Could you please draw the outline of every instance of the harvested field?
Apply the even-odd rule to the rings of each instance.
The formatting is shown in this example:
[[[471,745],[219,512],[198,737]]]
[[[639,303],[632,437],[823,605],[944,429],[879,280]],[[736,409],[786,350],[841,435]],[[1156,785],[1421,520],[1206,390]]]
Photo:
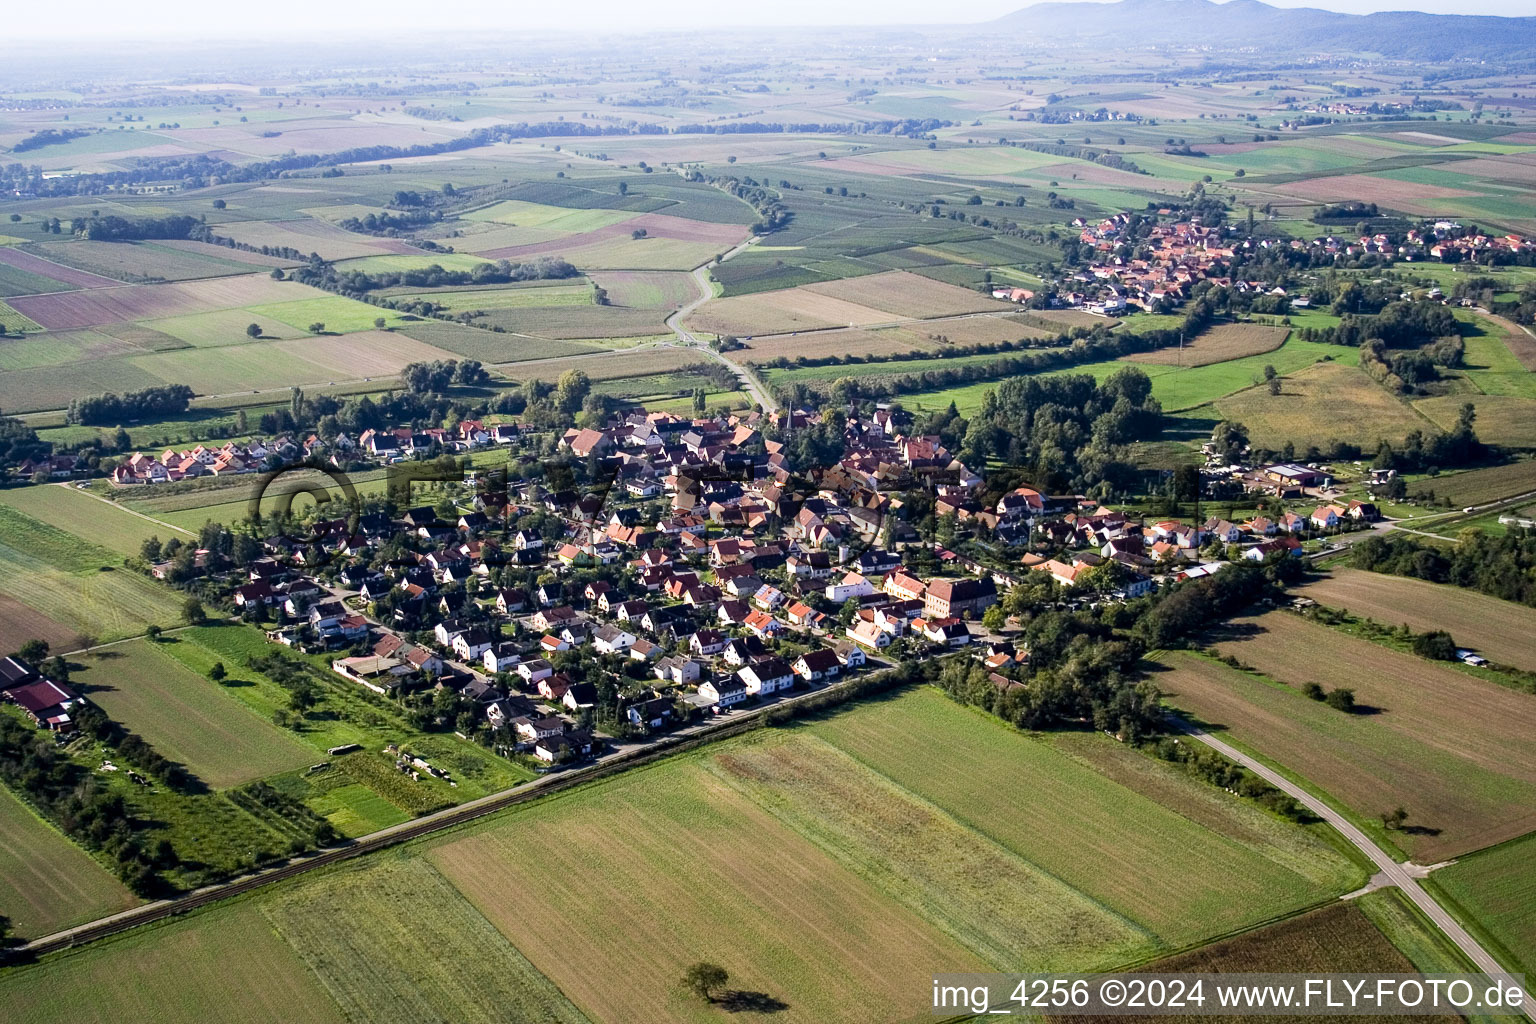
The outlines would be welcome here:
[[[63,285],[75,288],[95,288],[118,287],[121,282],[95,274],[62,265],[10,246],[0,246],[0,264],[4,264],[32,274],[51,279]]]
[[[1457,173],[1476,178],[1529,188],[1536,185],[1536,161],[1528,154],[1492,155],[1456,162],[1455,167]]]
[[[268,356],[277,355],[285,359],[307,359],[327,370],[337,378],[376,377],[396,374],[406,363],[454,358],[454,353],[423,343],[400,332],[369,330],[337,336],[327,336],[275,342],[261,346],[257,351]]]
[[[30,939],[133,907],[138,901],[124,886],[86,852],[42,820],[5,788],[0,786],[0,912],[9,917],[15,934]]]
[[[1335,904],[1184,953],[1156,961],[1143,968],[1148,973],[1281,973],[1285,972],[1346,973],[1413,973],[1417,970],[1451,969],[1451,965],[1421,965],[1411,960],[1376,926],[1358,902]],[[1449,1024],[1460,1021],[1461,1017],[1401,1016],[1383,1015],[1381,1019],[1406,1024],[1413,1022]],[[1306,1020],[1344,1024],[1351,1017],[1310,1014]],[[1218,1014],[1185,1016],[1190,1022],[1218,1022],[1232,1019]],[[1158,1018],[1129,1015],[1123,1020],[1144,1023]],[[1064,1017],[1061,1024],[1082,1024],[1087,1018]]]
[[[199,255],[265,268],[280,267],[286,268],[298,265],[294,260],[252,252],[223,245],[189,240],[159,240],[156,244],[161,246]]]
[[[679,272],[608,271],[592,274],[593,283],[607,291],[610,303],[615,306],[654,309],[675,310],[694,298],[697,293],[697,287],[691,275]]]
[[[1454,394],[1415,400],[1412,406],[1443,430],[1454,430],[1459,419],[1461,407],[1470,402],[1477,411],[1475,428],[1480,441],[1508,448],[1523,449],[1536,448],[1536,398],[1506,395]]]
[[[626,214],[623,218],[605,225],[573,233],[562,233],[557,237],[490,249],[477,249],[481,255],[495,259],[525,260],[538,255],[563,255],[574,263],[581,265],[570,253],[615,239],[643,242],[654,240],[665,240],[703,245],[715,251],[723,251],[748,238],[749,229],[741,225],[719,224],[661,214],[651,213],[632,217]],[[635,240],[630,237],[636,230],[644,230],[648,237]],[[467,237],[471,244],[476,242],[477,236],[472,235]],[[581,213],[594,213],[607,211],[577,211]]]
[[[1334,363],[1320,363],[1284,376],[1281,394],[1273,396],[1264,387],[1252,387],[1216,401],[1216,407],[1223,417],[1245,423],[1254,442],[1278,451],[1287,441],[1302,449],[1309,445],[1325,446],[1334,438],[1348,438],[1369,448],[1379,439],[1400,439],[1413,430],[1432,430],[1434,425],[1414,412],[1412,406],[1398,399],[1357,367]]]
[[[1278,349],[1285,341],[1290,329],[1256,324],[1219,324],[1183,344],[1182,349],[1175,347],[1133,354],[1125,358],[1136,362],[1193,367],[1266,353]]]
[[[322,876],[262,905],[262,912],[305,962],[350,1020],[375,1022],[470,1021],[502,1020],[586,1024],[586,1018],[501,935],[432,865],[422,858],[395,856]],[[586,917],[600,919],[605,915],[595,910]]]
[[[377,255],[342,262],[337,265],[338,272],[388,273],[424,270],[434,266],[453,271],[470,271],[489,262],[485,258],[465,253],[427,253],[416,251],[412,254]]]
[[[107,289],[17,298],[12,301],[18,310],[49,329],[85,327],[118,322],[164,318],[219,309],[229,309],[261,303],[272,303],[326,294],[315,289],[289,282],[278,282],[265,275],[244,275],[214,280],[157,285],[123,286]]]
[[[1060,325],[1066,328],[1079,327],[1086,327],[1090,328],[1102,326],[1112,328],[1118,325],[1120,321],[1112,317],[1103,316],[1078,310],[1066,309],[1062,310],[1032,310],[1026,315],[1032,318]]]
[[[260,718],[212,682],[194,673],[165,653],[158,644],[140,640],[83,656],[84,670],[73,673],[72,682],[114,720],[139,733],[166,757],[180,762],[210,786],[222,789],[313,763],[316,751],[293,736]]]
[[[648,348],[639,350],[619,351],[586,357],[572,357],[523,361],[502,368],[502,373],[519,382],[536,379],[553,382],[568,369],[582,369],[594,382],[675,373],[690,367],[707,364],[710,360],[700,352],[675,348]]]
[[[1317,837],[1098,736],[1039,738],[1016,732],[990,716],[956,705],[936,689],[925,688],[818,722],[808,729],[920,798],[1145,929],[1169,950],[1301,908],[1358,883],[1360,872]],[[938,773],[931,766],[942,761],[950,767]]]
[[[808,287],[802,287],[712,300],[691,314],[685,322],[690,329],[721,334],[747,337],[816,329],[886,323],[898,318],[885,311],[810,291]]]
[[[942,351],[965,356],[974,346],[1054,337],[1050,333],[1003,316],[980,316],[873,329],[846,329],[805,332],[795,335],[759,336],[752,338],[739,358],[748,363],[765,363],[781,357],[793,360],[798,357],[820,358],[832,353],[859,356],[894,357],[916,352]],[[871,365],[866,367],[850,366],[845,369],[850,375],[864,372],[879,373],[879,366]]]
[[[930,318],[976,312],[1011,311],[1015,306],[978,293],[901,270],[805,286],[805,291],[879,310],[897,317]]]
[[[1307,621],[1289,613],[1236,619],[1217,647],[1279,682],[1270,682],[1194,655],[1167,655],[1176,671],[1156,678],[1169,699],[1303,776],[1368,820],[1401,804],[1421,832],[1395,832],[1389,838],[1425,864],[1496,843],[1536,828],[1536,755],[1526,740],[1536,722],[1536,707],[1528,695]],[[1300,694],[1305,682],[1353,689],[1360,705],[1377,713],[1345,714]]]
[[[1448,498],[1456,506],[1480,505],[1536,491],[1536,460],[1524,460],[1486,468],[1472,470],[1434,478],[1432,486],[1437,496]]]
[[[1536,974],[1536,871],[1531,870],[1536,851],[1536,836],[1529,836],[1461,860],[1433,874],[1431,886],[1449,897],[1469,917],[1489,933],[1511,956],[1505,960],[1516,973]]]
[[[527,337],[509,333],[501,333],[439,321],[421,321],[402,325],[398,332],[461,357],[476,359],[487,364],[504,363],[602,352],[598,347],[570,342]]]
[[[588,283],[579,279],[573,283],[543,284],[533,287],[505,287],[401,293],[400,298],[426,300],[437,304],[452,312],[515,309],[534,307],[590,306],[594,304],[594,291]]]
[[[307,255],[313,252],[328,260],[340,260],[370,256],[396,251],[396,245],[387,244],[390,240],[356,235],[324,222],[311,219],[279,222],[259,221],[234,222],[219,225],[218,232],[222,235],[256,247],[291,248]]]
[[[667,311],[659,309],[644,309],[610,306],[579,305],[573,306],[530,307],[486,310],[485,315],[475,318],[474,323],[483,327],[499,326],[506,331],[542,338],[561,339],[594,339],[652,337],[671,333],[665,323]]]
[[[536,966],[596,1021],[709,1021],[720,1013],[686,993],[676,979],[705,950],[730,971],[732,987],[765,993],[789,1004],[776,1020],[878,1022],[914,1017],[922,1011],[918,992],[889,984],[890,977],[919,976],[937,969],[983,969],[983,962],[828,856],[737,791],[700,771],[695,759],[675,760],[529,806],[430,851],[430,859]],[[729,870],[712,872],[708,887],[679,865],[730,865]],[[514,905],[504,897],[512,890],[527,895]]]
[[[688,271],[717,257],[729,247],[699,242],[682,241],[656,236],[635,240],[626,235],[571,248],[562,248],[556,253],[583,270]]]
[[[39,639],[47,642],[52,650],[59,651],[71,650],[80,646],[81,635],[77,630],[57,621],[4,593],[0,593],[0,634],[8,638]]]
[[[1466,588],[1362,570],[1340,568],[1300,589],[1302,594],[1332,608],[1343,609],[1390,626],[1406,623],[1415,632],[1446,629],[1460,646],[1475,648],[1491,660],[1536,673],[1536,609],[1494,598]]]
[[[42,242],[33,247],[39,255],[77,269],[121,281],[142,282],[147,280],[182,281],[250,273],[248,265],[216,255],[210,256],[164,247],[159,242],[139,241],[110,242],[77,240],[68,242]]]
[[[218,909],[156,927],[138,929],[121,936],[30,965],[8,970],[0,979],[0,1019],[44,1024],[121,1024],[132,1021],[155,1021],[159,1024],[204,1024],[213,1018],[224,1024],[270,1024],[274,1021],[304,1020],[307,1024],[345,1024],[348,1020],[291,949],[283,942],[254,905],[247,903]]]
[[[1314,202],[1332,202],[1364,199],[1392,209],[1425,214],[1435,208],[1434,200],[1477,196],[1476,191],[1397,180],[1373,174],[1353,174],[1311,178],[1278,185],[1264,186],[1269,190]]]

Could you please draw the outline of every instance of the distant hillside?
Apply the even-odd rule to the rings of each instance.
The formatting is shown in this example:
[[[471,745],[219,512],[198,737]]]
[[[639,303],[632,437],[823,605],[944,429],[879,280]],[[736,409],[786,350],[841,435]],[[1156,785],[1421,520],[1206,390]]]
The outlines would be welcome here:
[[[1517,18],[1396,12],[1365,15],[1348,15],[1313,9],[1281,9],[1252,0],[1215,3],[1210,0],[1123,0],[1106,4],[1047,2],[1020,9],[987,25],[1055,39],[1142,45],[1205,45],[1228,49],[1253,47],[1269,53],[1309,51],[1376,53],[1392,57],[1430,59],[1470,57],[1528,58],[1536,54],[1536,17]]]

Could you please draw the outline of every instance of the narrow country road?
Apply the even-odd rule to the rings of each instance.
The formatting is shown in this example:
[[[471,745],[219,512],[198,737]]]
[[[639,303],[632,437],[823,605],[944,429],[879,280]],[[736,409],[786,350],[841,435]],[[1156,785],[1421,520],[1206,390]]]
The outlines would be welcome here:
[[[1170,716],[1168,720],[1175,729],[1240,764],[1290,796],[1329,824],[1377,866],[1386,884],[1397,886],[1467,957],[1481,971],[1513,985],[1513,977],[1435,900],[1425,891],[1408,867],[1395,861],[1360,829],[1329,805],[1252,757],[1177,716]],[[1524,1001],[1524,1013],[1530,1019],[1536,1022],[1536,1011],[1527,992]]]

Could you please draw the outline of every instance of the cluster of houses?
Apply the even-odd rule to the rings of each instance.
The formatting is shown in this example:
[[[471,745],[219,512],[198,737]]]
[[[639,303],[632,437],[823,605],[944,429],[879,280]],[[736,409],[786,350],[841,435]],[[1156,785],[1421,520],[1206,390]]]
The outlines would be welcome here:
[[[2,657],[0,661],[0,700],[17,706],[38,726],[55,733],[68,734],[76,729],[71,713],[84,700],[68,687],[41,674],[31,665],[18,657]]]
[[[517,484],[488,473],[444,516],[441,505],[314,523],[310,544],[269,537],[265,554],[227,581],[231,603],[262,621],[278,620],[270,639],[332,652],[335,672],[378,693],[451,686],[509,748],[555,762],[596,752],[598,740],[582,723],[621,718],[640,734],[662,729],[696,713],[714,714],[797,687],[825,685],[892,649],[909,657],[974,644],[973,623],[1032,572],[1044,572],[1066,588],[1092,582],[1097,599],[1132,599],[1163,581],[1206,575],[1225,563],[1202,564],[1199,552],[1213,538],[1259,561],[1277,552],[1300,553],[1298,534],[1375,514],[1369,506],[1324,504],[1309,514],[1234,523],[1141,522],[1077,496],[1052,496],[1027,486],[984,500],[982,479],[934,438],[913,435],[905,413],[883,409],[848,420],[838,461],[801,477],[788,463],[784,445],[763,434],[770,421],[780,437],[811,425],[811,413],[801,410],[692,419],[635,410],[596,429],[568,430],[557,443],[599,476],[584,489],[561,485],[558,472]],[[987,564],[941,547],[930,550],[901,515],[900,494],[918,486],[933,495],[935,512],[1010,546],[1059,552],[1024,556],[1023,566]],[[1326,473],[1288,463],[1253,471],[1252,485],[1286,497],[1327,485]],[[459,424],[453,444],[499,443],[518,428]],[[421,432],[369,432],[358,443],[376,454]],[[999,672],[1028,654],[985,647]],[[193,450],[192,460],[229,454]]]
[[[255,473],[317,457],[339,466],[358,461],[389,464],[431,453],[468,451],[499,444],[511,445],[521,437],[517,424],[486,424],[478,420],[463,420],[451,428],[414,428],[368,429],[355,436],[344,431],[326,439],[312,433],[304,437],[286,435],[243,442],[230,441],[216,447],[200,445],[184,450],[167,449],[159,454],[135,452],[114,468],[109,478],[114,485],[131,486],[172,482],[208,476],[217,477]],[[53,456],[47,466],[20,467],[27,474],[46,468],[53,476],[73,476],[73,456]],[[67,467],[55,465],[60,458],[69,460]]]
[[[1080,218],[1074,221],[1082,244],[1092,249],[1096,256],[1072,276],[1068,287],[1057,291],[1058,303],[1105,315],[1123,314],[1133,305],[1146,309],[1183,302],[1193,284],[1204,279],[1223,286],[1234,286],[1223,265],[1235,255],[1233,242],[1222,227],[1202,225],[1197,219],[1163,222],[1152,227],[1145,238],[1136,240],[1136,256],[1119,255],[1131,217],[1123,213],[1092,223]],[[1250,282],[1237,282],[1245,290]]]

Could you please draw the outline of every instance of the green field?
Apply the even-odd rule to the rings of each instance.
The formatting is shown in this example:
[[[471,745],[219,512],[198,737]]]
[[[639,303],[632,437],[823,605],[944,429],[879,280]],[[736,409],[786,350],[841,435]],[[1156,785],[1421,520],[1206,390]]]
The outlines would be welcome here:
[[[508,363],[590,353],[600,351],[597,347],[572,341],[530,337],[522,334],[496,332],[482,328],[432,320],[406,324],[398,332],[463,357],[476,359],[486,364]]]
[[[344,834],[356,835],[399,822],[410,814],[509,789],[533,777],[528,768],[446,733],[427,733],[411,726],[398,706],[330,673],[326,655],[301,660],[318,669],[320,700],[299,731],[281,735],[309,752],[289,766],[320,761],[328,748],[357,743],[367,751],[339,759],[335,772],[311,774],[294,773],[267,780],[327,818]],[[230,624],[210,624],[177,632],[178,643],[162,645],[161,650],[201,678],[216,660],[223,662],[230,676],[219,693],[245,706],[259,726],[266,726],[275,711],[288,706],[287,690],[249,665],[250,660],[277,651],[255,627]],[[391,742],[422,755],[453,773],[456,788],[434,778],[415,782],[397,772],[380,751]],[[360,782],[368,793],[346,788]],[[389,807],[369,797],[381,797]]]
[[[1486,395],[1511,396],[1536,399],[1536,374],[1522,365],[1503,340],[1504,330],[1482,318],[1468,316],[1463,330],[1465,375]]]
[[[171,624],[180,614],[181,600],[172,591],[121,566],[122,556],[0,503],[0,591],[69,632],[105,641],[140,634],[148,623]],[[0,608],[0,632],[8,636],[34,636],[33,630],[10,632],[12,612]]]
[[[5,302],[0,301],[0,325],[9,333],[19,333],[27,331],[37,331],[42,329],[40,325],[16,310]]]
[[[812,731],[955,818],[1145,928],[1170,948],[1309,904],[1352,882],[1359,870],[1310,834],[1205,788],[1159,764],[1094,736],[1027,737],[986,716],[958,707],[935,690],[921,690],[866,713],[840,715],[813,726]],[[992,784],[1004,773],[1011,783],[1003,789]],[[1029,793],[1028,802],[1016,803],[1014,793]],[[942,759],[951,770],[931,770]]]
[[[0,786],[0,914],[9,918],[16,935],[33,938],[130,908],[137,902],[133,895],[86,852],[42,820],[8,790]]]
[[[410,254],[397,254],[374,256],[340,262],[335,266],[340,273],[353,272],[372,273],[401,272],[426,269],[432,266],[438,266],[445,270],[456,271],[470,271],[491,261],[466,253],[424,253],[420,255]]]
[[[139,640],[83,656],[83,669],[74,673],[71,680],[114,720],[143,736],[162,754],[181,763],[211,787],[226,788],[312,763],[315,750],[249,711],[223,687],[190,670],[162,649],[181,642],[172,638],[159,644]]]
[[[69,286],[51,278],[4,264],[0,264],[0,297],[47,293],[68,290]]]
[[[0,490],[0,504],[5,504],[37,520],[74,534],[87,541],[115,551],[125,556],[137,556],[145,540],[153,536],[168,541],[173,533],[158,525],[135,515],[120,506],[79,490],[71,485],[34,485],[28,487]]]
[[[404,321],[400,313],[341,296],[322,297],[247,307],[247,311],[260,318],[268,317],[302,331],[307,331],[311,323],[323,323],[327,333],[346,333],[373,329],[375,318],[383,318],[389,326],[397,326]]]
[[[1485,504],[1536,490],[1536,460],[1513,461],[1503,465],[1436,477],[1424,483],[1433,489],[1437,496],[1446,498],[1459,507]]]
[[[303,1021],[307,1024],[348,1024],[348,1019],[295,952],[280,937],[252,904],[219,908],[193,918],[145,928],[29,966],[14,968],[0,975],[0,1018],[15,1021],[121,1024],[132,1021],[155,1021],[161,1024],[204,1024],[214,1018],[224,1024],[270,1024],[274,1021]]]
[[[552,287],[510,287],[406,293],[398,297],[410,300],[427,300],[443,306],[451,312],[478,310],[518,309],[530,307],[590,306],[593,301],[593,289],[587,282],[580,282]]]
[[[635,213],[617,210],[597,209],[574,209],[515,200],[502,202],[463,215],[462,219],[470,221],[493,222],[525,228],[543,229],[549,238],[590,231],[630,219]]]
[[[241,309],[208,312],[145,322],[146,326],[197,347],[207,347],[245,344],[252,340],[246,332],[249,325],[255,322],[261,329],[263,339],[289,339],[305,337],[307,332],[301,327],[289,325],[271,317],[263,317]]]
[[[1472,855],[1432,875],[1432,885],[1450,898],[1466,917],[1493,937],[1513,958],[1512,970],[1529,975],[1536,974],[1536,873],[1531,869],[1536,852],[1536,834]]]
[[[1291,374],[1324,360],[1343,366],[1356,366],[1359,350],[1301,340],[1293,336],[1275,351],[1189,368],[1121,360],[1108,360],[1078,364],[1047,372],[1053,374],[1089,374],[1101,380],[1131,364],[1137,366],[1151,378],[1153,395],[1168,413],[1197,408],[1262,382],[1264,367],[1272,365],[1282,375]],[[903,401],[923,409],[942,409],[953,401],[964,416],[979,410],[983,395],[996,385],[991,381],[902,396]],[[774,371],[775,379],[797,379],[814,373],[825,379],[878,373],[885,364],[872,363],[843,366],[808,368],[804,370]],[[905,370],[922,371],[922,361],[910,361]],[[928,370],[954,363],[947,358],[941,363],[927,363]],[[982,361],[998,357],[974,356],[971,360]]]
[[[494,1020],[586,1024],[586,1018],[545,978],[424,858],[390,855],[383,859],[326,875],[264,903],[262,911],[352,1021],[471,1021]]]

